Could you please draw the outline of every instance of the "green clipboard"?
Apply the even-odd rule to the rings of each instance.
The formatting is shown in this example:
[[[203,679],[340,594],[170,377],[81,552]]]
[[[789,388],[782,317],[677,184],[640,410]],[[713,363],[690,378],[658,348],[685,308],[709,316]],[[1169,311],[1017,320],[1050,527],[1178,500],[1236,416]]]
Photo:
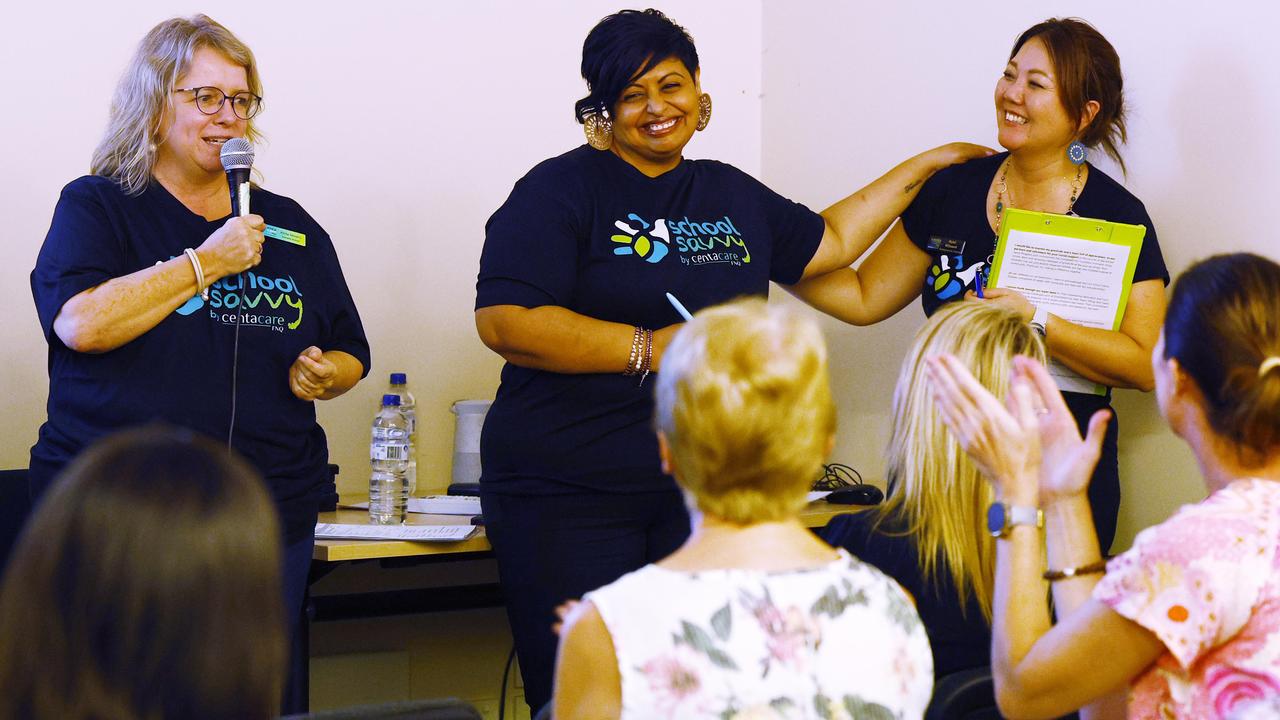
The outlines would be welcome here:
[[[1132,285],[1133,277],[1147,227],[1076,216],[1035,212],[1010,208],[1004,211],[988,280],[989,287],[1000,287],[1000,278],[1004,268],[1009,234],[1016,231],[1080,241],[1105,243],[1127,247],[1128,255],[1124,270],[1121,293],[1110,329],[1118,330],[1122,321]],[[1104,394],[1106,387],[1095,383],[1093,393]]]

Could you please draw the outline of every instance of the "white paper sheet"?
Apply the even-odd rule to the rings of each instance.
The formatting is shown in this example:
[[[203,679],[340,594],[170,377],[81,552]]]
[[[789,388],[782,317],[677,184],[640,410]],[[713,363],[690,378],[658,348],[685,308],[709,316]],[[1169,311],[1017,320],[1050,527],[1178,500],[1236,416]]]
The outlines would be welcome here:
[[[1114,329],[1126,281],[1126,268],[1132,249],[1125,245],[1072,238],[1013,229],[1008,232],[996,286],[1019,292],[1039,308],[1077,324],[1110,330]],[[1049,370],[1061,390],[1098,394],[1099,386],[1056,361],[1051,361]]]
[[[465,540],[477,531],[477,527],[469,525],[379,525],[357,524],[316,523],[316,539],[339,539],[398,540],[421,542],[448,542]]]

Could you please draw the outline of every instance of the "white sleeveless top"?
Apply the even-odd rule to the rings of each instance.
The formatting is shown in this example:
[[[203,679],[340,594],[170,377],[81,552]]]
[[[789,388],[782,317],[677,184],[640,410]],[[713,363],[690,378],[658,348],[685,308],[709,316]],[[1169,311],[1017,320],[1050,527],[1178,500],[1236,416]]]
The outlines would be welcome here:
[[[925,631],[910,598],[891,578],[839,549],[839,558],[823,566],[805,570],[774,572],[736,569],[682,572],[649,565],[585,596],[596,606],[612,638],[621,675],[622,718],[922,718],[932,691],[932,656]]]

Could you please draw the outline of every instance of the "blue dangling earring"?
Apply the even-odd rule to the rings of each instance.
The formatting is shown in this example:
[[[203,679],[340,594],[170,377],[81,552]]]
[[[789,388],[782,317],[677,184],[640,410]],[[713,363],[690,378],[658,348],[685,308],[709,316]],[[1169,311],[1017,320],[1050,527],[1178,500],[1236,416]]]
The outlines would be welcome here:
[[[1070,162],[1074,165],[1079,166],[1085,163],[1087,159],[1087,149],[1079,140],[1071,142],[1067,149],[1067,155]]]

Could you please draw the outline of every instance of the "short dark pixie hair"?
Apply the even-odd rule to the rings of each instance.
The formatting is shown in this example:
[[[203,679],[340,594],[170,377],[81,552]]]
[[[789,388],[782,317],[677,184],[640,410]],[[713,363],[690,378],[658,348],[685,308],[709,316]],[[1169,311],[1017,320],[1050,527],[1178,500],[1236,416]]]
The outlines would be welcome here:
[[[590,32],[584,41],[581,74],[587,82],[590,93],[575,104],[575,117],[580,124],[591,114],[609,114],[626,86],[664,60],[673,57],[682,61],[690,73],[696,73],[700,64],[693,39],[686,30],[657,9],[623,10],[602,19]]]

